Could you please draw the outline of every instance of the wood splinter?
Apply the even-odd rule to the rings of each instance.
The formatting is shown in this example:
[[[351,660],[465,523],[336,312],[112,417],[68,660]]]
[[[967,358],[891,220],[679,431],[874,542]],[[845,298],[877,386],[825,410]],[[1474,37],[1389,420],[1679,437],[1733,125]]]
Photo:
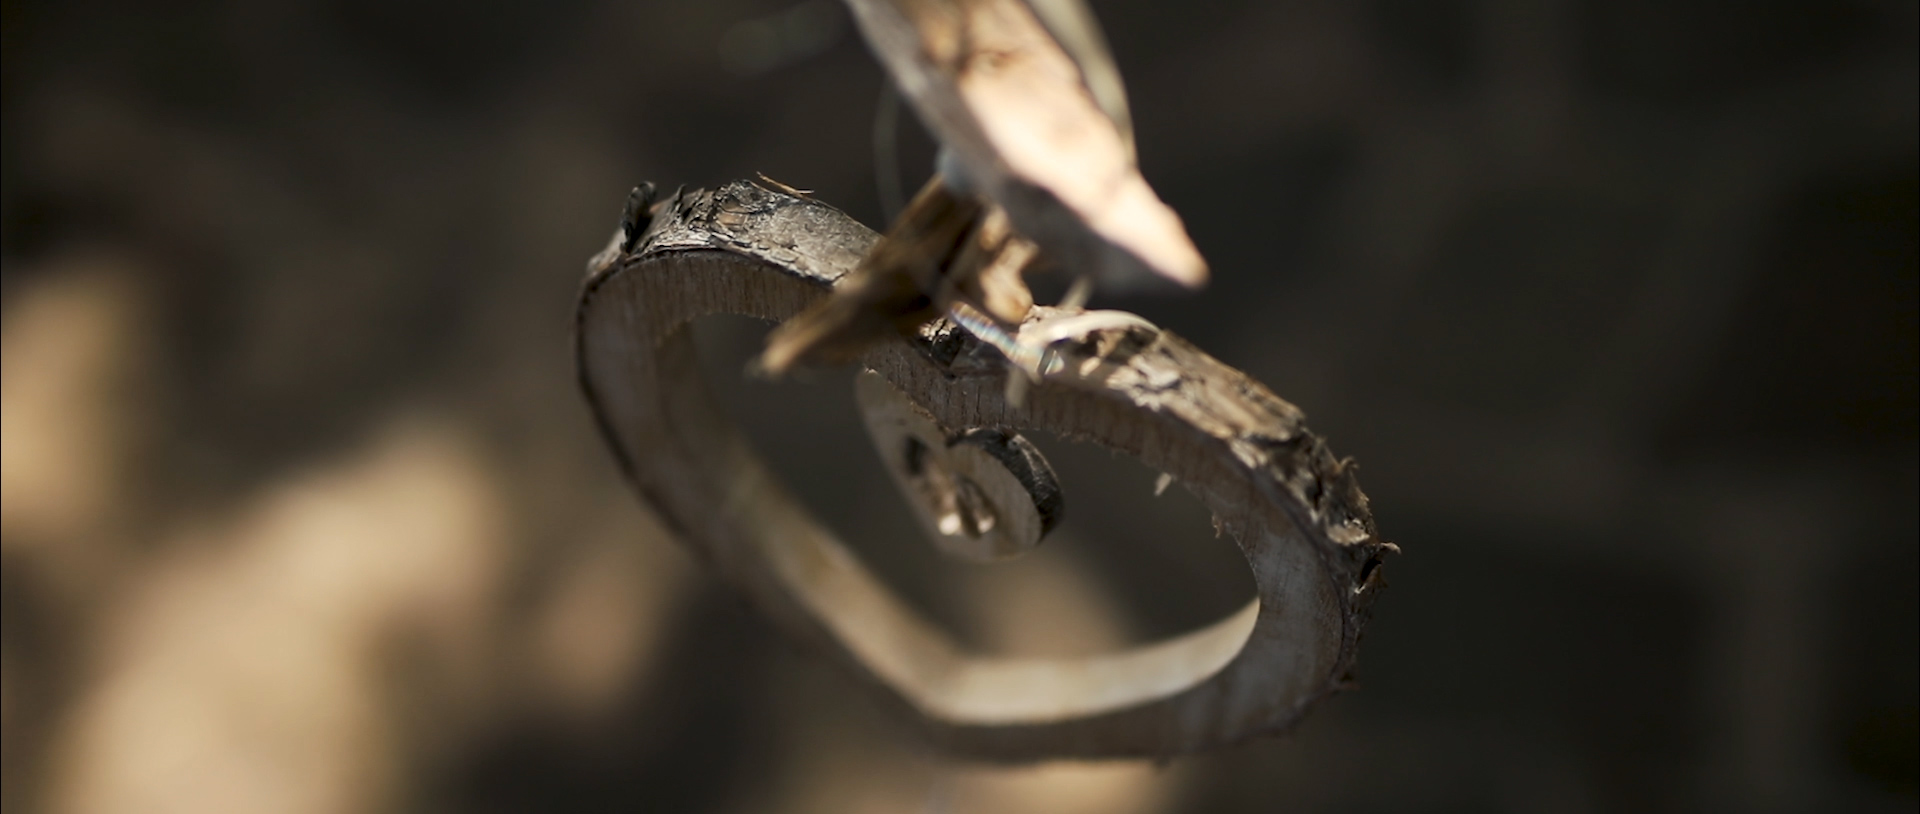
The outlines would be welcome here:
[[[1158,280],[1193,289],[1205,282],[1207,267],[1176,214],[1157,197],[1137,169],[1130,118],[1120,77],[1090,9],[1080,0],[849,0],[848,5],[868,44],[939,144],[938,170],[831,298],[786,323],[771,335],[757,367],[775,377],[803,362],[842,362],[857,356],[868,343],[894,332],[910,334],[932,319],[952,315],[969,330],[1004,333],[1021,324],[1034,300],[1022,277],[1031,267],[1050,266],[1076,275],[1068,305],[1078,306],[1095,280],[1117,288],[1144,288]],[[1018,403],[1029,382],[1009,375],[1006,394]]]

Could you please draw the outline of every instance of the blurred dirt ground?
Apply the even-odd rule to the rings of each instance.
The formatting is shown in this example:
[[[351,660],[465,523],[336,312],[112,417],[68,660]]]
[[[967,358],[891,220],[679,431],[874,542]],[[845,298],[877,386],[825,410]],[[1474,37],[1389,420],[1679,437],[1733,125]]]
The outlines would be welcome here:
[[[575,392],[568,342],[575,286],[637,181],[708,186],[761,171],[878,224],[872,133],[881,76],[838,6],[821,0],[616,3],[4,2],[0,510],[0,798],[8,812],[711,811],[923,812],[1400,811],[1912,811],[1916,798],[1920,540],[1916,415],[1917,16],[1911,1],[1095,2],[1129,82],[1145,173],[1185,220],[1217,276],[1207,292],[1175,300],[1095,300],[1144,313],[1299,403],[1340,453],[1358,457],[1386,537],[1404,545],[1360,658],[1363,690],[1330,701],[1291,736],[1165,764],[968,767],[923,750],[830,671],[737,605],[627,495]],[[736,380],[755,333],[725,326],[703,340],[731,404],[765,438],[773,412],[800,415],[801,444],[768,452],[928,608],[986,647],[1079,652],[1172,631],[1241,602],[1251,583],[1178,499],[1143,500],[1152,478],[1062,452],[1072,527],[1056,549],[999,576],[947,571],[919,545],[890,546],[901,512],[849,425],[836,372],[777,387]],[[925,135],[904,124],[899,150],[909,189],[932,162]]]

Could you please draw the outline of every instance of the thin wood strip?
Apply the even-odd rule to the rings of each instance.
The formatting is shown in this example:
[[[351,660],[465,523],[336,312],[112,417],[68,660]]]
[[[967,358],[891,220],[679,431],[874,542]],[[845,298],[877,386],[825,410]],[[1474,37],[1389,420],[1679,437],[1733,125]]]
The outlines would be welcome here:
[[[740,314],[778,321],[802,310],[857,264],[876,236],[827,205],[738,182],[715,191],[681,194],[664,203],[641,238],[598,257],[579,301],[576,349],[582,386],[607,439],[637,490],[677,534],[783,628],[844,664],[888,705],[950,751],[990,760],[1164,756],[1203,749],[1288,727],[1316,700],[1346,686],[1367,607],[1380,586],[1379,557],[1394,548],[1377,539],[1365,499],[1347,467],[1304,427],[1301,413],[1256,383],[1167,332],[1137,327],[1093,331],[1062,346],[1083,364],[1040,382],[1017,409],[1003,400],[1004,369],[991,350],[946,323],[930,324],[916,339],[883,341],[862,360],[946,426],[1048,431],[1126,452],[1174,477],[1197,495],[1246,554],[1258,587],[1258,601],[1213,625],[1158,643],[1086,658],[1008,659],[969,652],[908,609],[771,476],[701,382],[686,325],[704,314]],[[1034,321],[1073,315],[1037,308]]]

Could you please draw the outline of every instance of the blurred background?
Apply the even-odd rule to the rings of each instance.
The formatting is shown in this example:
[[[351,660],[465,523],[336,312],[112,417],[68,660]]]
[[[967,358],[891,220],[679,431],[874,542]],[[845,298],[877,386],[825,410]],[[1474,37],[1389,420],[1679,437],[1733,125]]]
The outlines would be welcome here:
[[[710,186],[761,171],[879,225],[875,132],[888,132],[908,192],[927,174],[932,149],[912,118],[876,129],[883,79],[841,7],[825,0],[164,3],[4,1],[3,489],[0,501],[0,796],[7,812],[447,812],[1913,811],[1917,760],[1916,205],[1919,14],[1902,0],[1482,0],[1478,2],[1095,2],[1130,90],[1144,171],[1211,260],[1214,284],[1184,299],[1103,301],[1157,320],[1301,405],[1338,453],[1357,457],[1384,536],[1402,545],[1360,656],[1361,690],[1325,702],[1291,735],[1178,761],[1006,768],[960,764],[924,749],[825,662],[793,648],[696,564],[627,493],[576,392],[568,343],[577,284],[637,181]],[[738,375],[760,327],[725,322],[701,335],[716,386],[759,438],[781,469],[924,607],[981,646],[1024,652],[1082,652],[1180,630],[1244,602],[1251,580],[1188,497],[1147,498],[1153,474],[1062,451],[1070,528],[1042,555],[991,574],[942,562],[912,536],[830,370],[774,387]]]

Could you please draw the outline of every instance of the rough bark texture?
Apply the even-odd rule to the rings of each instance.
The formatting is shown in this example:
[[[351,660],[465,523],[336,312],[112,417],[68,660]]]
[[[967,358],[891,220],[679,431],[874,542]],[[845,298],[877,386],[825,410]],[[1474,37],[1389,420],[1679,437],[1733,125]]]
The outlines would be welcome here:
[[[1018,407],[1003,399],[1004,367],[994,350],[942,320],[912,338],[881,341],[861,359],[949,429],[1043,430],[1108,446],[1168,473],[1197,495],[1248,556],[1259,599],[1224,621],[1169,640],[1089,658],[1009,659],[970,653],[906,608],[768,474],[738,431],[721,417],[700,379],[685,325],[700,315],[726,313],[783,321],[826,294],[873,245],[875,234],[822,203],[737,182],[719,189],[675,195],[652,209],[592,262],[578,308],[577,349],[580,382],[611,447],[641,495],[681,537],[785,629],[831,655],[937,743],[956,753],[991,760],[1163,756],[1200,750],[1289,727],[1313,702],[1346,686],[1369,605],[1382,584],[1379,562],[1394,547],[1379,540],[1351,464],[1334,457],[1305,427],[1301,411],[1181,339],[1137,321],[1092,322],[1077,313],[1036,307],[1026,327],[1066,334],[1054,348],[1067,363],[1038,383]]]

